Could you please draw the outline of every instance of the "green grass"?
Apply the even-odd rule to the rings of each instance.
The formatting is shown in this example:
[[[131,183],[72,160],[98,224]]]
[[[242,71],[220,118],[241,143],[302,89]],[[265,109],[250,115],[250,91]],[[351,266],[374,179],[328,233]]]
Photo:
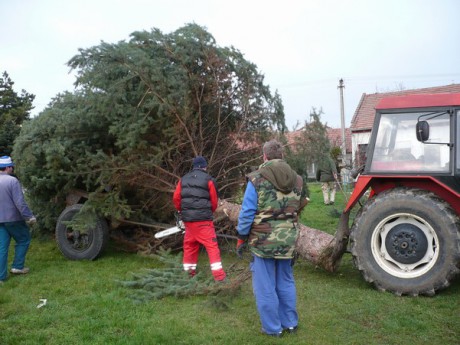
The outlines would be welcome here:
[[[310,183],[308,184],[310,195],[310,202],[306,208],[303,211],[301,215],[301,222],[311,227],[333,234],[335,232],[339,216],[345,206],[347,198],[350,196],[351,188],[347,187],[344,189],[337,189],[335,201],[335,205],[324,206],[323,197],[320,185],[319,183]],[[351,212],[351,219],[357,210],[357,208]]]
[[[397,297],[391,294],[378,292],[363,280],[352,264],[350,254],[345,254],[338,273],[327,273],[303,260],[297,262],[295,268],[300,323],[298,333],[274,339],[259,334],[260,325],[251,288],[251,282],[247,280],[238,296],[226,300],[227,309],[218,309],[211,303],[212,297],[193,297],[178,299],[172,297],[135,304],[128,296],[133,291],[117,285],[116,280],[130,280],[131,273],[162,266],[159,262],[150,258],[125,253],[109,248],[100,259],[92,262],[67,260],[60,254],[52,240],[33,239],[26,263],[32,269],[28,275],[10,277],[0,289],[0,345],[27,344],[273,344],[456,344],[460,343],[460,279],[455,280],[451,287],[434,297]],[[312,227],[333,232],[338,218],[329,216],[331,207],[322,205],[322,196],[318,185],[310,184],[311,202],[302,215],[302,221]],[[224,251],[223,260],[225,267],[236,260],[234,254]],[[207,270],[207,255],[201,252],[199,267]],[[343,195],[338,194],[335,208],[340,211],[343,206]],[[47,306],[37,309],[40,298],[47,298]]]

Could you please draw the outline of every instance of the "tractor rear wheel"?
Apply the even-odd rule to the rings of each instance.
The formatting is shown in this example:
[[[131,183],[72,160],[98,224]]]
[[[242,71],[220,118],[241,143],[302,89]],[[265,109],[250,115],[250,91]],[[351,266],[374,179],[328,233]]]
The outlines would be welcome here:
[[[360,214],[355,220],[350,236],[352,253],[354,262],[366,280],[375,285],[378,290],[389,291],[397,295],[433,295],[439,290],[447,288],[455,275],[459,273],[460,261],[460,222],[459,218],[448,204],[433,193],[418,189],[402,188],[396,188],[376,195],[365,204]]]
[[[94,225],[84,231],[74,230],[67,222],[71,221],[78,213],[83,206],[82,204],[76,204],[66,208],[61,214],[58,219],[55,232],[56,240],[58,247],[64,256],[71,260],[94,260],[99,256],[105,247],[109,239],[109,231],[107,222],[104,218],[98,217],[94,220]]]

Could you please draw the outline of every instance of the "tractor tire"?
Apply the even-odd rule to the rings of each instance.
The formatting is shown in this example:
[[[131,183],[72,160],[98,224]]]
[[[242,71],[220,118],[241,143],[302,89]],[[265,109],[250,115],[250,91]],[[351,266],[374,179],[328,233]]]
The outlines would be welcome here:
[[[447,287],[460,270],[460,220],[449,205],[433,193],[418,189],[402,188],[402,187],[383,192],[368,200],[352,226],[350,237],[350,247],[354,264],[360,271],[367,282],[372,283],[378,290],[391,292],[398,296],[405,295],[415,296],[420,295],[432,296],[438,291]]]
[[[58,219],[56,227],[55,234],[57,245],[62,254],[67,258],[71,260],[94,260],[100,255],[108,243],[109,237],[109,229],[105,218],[97,217],[95,226],[90,228],[84,233],[73,230],[64,223],[68,221],[71,221],[84,205],[80,204],[76,204],[66,208],[61,214]]]

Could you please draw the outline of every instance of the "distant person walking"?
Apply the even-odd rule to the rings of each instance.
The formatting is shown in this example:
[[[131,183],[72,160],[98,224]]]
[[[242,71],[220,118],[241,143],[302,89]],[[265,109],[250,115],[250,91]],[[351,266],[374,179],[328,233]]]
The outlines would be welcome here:
[[[204,246],[208,254],[212,273],[216,281],[221,281],[226,278],[226,274],[223,269],[213,221],[213,213],[216,209],[218,205],[218,191],[215,179],[206,172],[207,168],[207,163],[205,157],[198,156],[193,159],[193,169],[179,180],[173,196],[173,200],[175,207],[180,213],[185,226],[185,232],[183,244],[183,266],[185,271],[189,272],[190,276],[194,276],[196,273],[200,244]]]
[[[13,262],[10,272],[13,274],[27,274],[30,268],[24,267],[26,255],[30,244],[31,238],[29,228],[27,224],[32,224],[36,222],[36,219],[32,212],[29,208],[24,198],[22,187],[18,179],[12,175],[14,171],[14,164],[10,156],[0,157],[0,285],[7,279],[8,254],[11,238],[16,242]]]
[[[318,163],[318,167],[316,173],[316,180],[321,182],[321,186],[323,195],[324,205],[333,205],[335,201],[336,188],[337,176],[337,170],[336,165],[333,159],[327,154],[322,157]]]

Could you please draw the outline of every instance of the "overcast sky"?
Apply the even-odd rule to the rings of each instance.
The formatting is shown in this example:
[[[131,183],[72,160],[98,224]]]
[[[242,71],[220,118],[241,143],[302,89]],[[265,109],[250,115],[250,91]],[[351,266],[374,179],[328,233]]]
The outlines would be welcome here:
[[[206,28],[215,38],[219,46],[233,46],[244,54],[246,59],[256,64],[273,92],[278,89],[283,101],[288,128],[292,129],[296,122],[307,120],[312,108],[323,109],[322,120],[332,127],[341,127],[339,79],[344,79],[345,126],[349,126],[354,112],[363,93],[369,93],[428,87],[460,83],[460,0],[287,0],[281,1],[251,0],[29,0],[0,0],[0,72],[7,71],[14,83],[17,93],[23,89],[36,96],[32,115],[39,114],[55,95],[66,90],[72,91],[75,79],[65,64],[82,48],[88,48],[104,41],[110,43],[128,39],[131,32],[158,28],[164,33],[169,33],[189,23],[195,23]]]

